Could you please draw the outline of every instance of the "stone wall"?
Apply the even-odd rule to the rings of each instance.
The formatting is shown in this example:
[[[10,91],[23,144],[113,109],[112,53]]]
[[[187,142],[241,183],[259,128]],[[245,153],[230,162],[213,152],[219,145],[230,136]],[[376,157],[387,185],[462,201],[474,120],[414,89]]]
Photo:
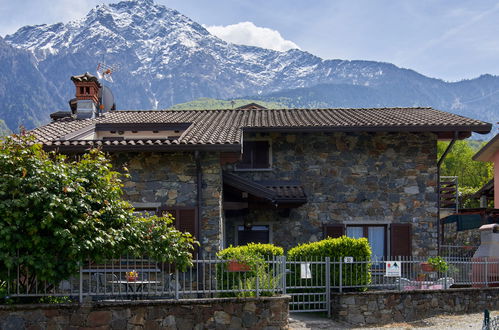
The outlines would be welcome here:
[[[447,313],[457,314],[481,312],[485,309],[499,310],[499,288],[466,288],[458,289],[423,291],[409,291],[397,292],[391,291],[333,294],[331,303],[333,319],[357,325],[370,324],[382,324],[398,322],[419,320],[436,315]]]
[[[272,171],[240,171],[236,174],[255,180],[299,180],[304,187],[309,203],[291,210],[289,217],[282,217],[273,213],[268,215],[278,224],[273,232],[274,243],[289,248],[299,243],[320,240],[322,236],[322,225],[335,223],[366,224],[413,223],[413,255],[427,255],[436,253],[437,185],[437,169],[436,136],[430,133],[413,134],[409,133],[338,133],[287,134],[283,133],[257,134],[246,134],[244,138],[271,139],[272,148]],[[253,218],[254,222],[266,217],[258,214],[259,219]],[[233,170],[233,165],[226,165],[227,170]]]
[[[246,298],[237,299],[233,298],[198,299],[174,301],[144,301],[122,302],[105,302],[79,305],[75,304],[18,305],[0,306],[0,329],[120,329],[183,329],[187,330],[198,329],[265,329],[269,330],[280,329],[287,329],[288,321],[288,309],[289,295],[278,297]]]
[[[197,202],[197,178],[195,158],[193,152],[173,152],[157,153],[146,152],[142,153],[117,153],[113,155],[113,161],[118,170],[124,166],[128,169],[130,177],[124,181],[124,197],[135,205],[153,210],[159,206],[180,207],[189,207],[196,208]],[[222,242],[222,233],[223,213],[221,209],[222,201],[222,176],[218,152],[200,153],[200,158],[202,177],[202,200],[200,222],[200,234],[198,238],[205,253],[209,253],[220,250]]]

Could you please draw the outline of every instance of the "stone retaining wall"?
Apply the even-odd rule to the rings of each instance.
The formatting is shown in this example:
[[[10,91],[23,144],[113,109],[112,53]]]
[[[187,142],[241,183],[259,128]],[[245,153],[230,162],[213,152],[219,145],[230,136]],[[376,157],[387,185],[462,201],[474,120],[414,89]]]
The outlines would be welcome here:
[[[480,312],[486,309],[499,309],[499,288],[466,288],[462,289],[411,291],[396,292],[392,291],[332,294],[332,315],[335,320],[357,325],[370,324],[383,324],[397,322],[418,320],[445,313],[458,314]]]
[[[0,329],[90,329],[184,329],[188,330],[195,329],[287,329],[288,323],[288,308],[289,296],[277,297],[193,299],[176,301],[166,300],[115,302],[103,302],[83,304],[49,304],[0,306]]]

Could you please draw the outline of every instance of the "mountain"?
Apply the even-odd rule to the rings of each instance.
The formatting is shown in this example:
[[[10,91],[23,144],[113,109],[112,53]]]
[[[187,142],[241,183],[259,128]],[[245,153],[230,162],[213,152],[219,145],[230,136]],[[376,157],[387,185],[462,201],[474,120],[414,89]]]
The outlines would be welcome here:
[[[0,36],[0,134],[8,133],[6,125],[13,131],[17,131],[20,124],[27,124],[31,127],[47,122],[49,109],[53,109],[60,104],[60,97],[58,92],[53,90],[52,84],[46,80],[42,73],[38,70],[36,61],[30,52],[10,46]],[[48,109],[44,111],[39,111],[39,109]]]
[[[248,95],[281,97],[279,93],[287,93],[288,104],[334,104],[330,100],[349,99],[348,107],[373,106],[387,103],[404,106],[430,102],[436,108],[463,114],[468,111],[459,101],[483,96],[499,88],[499,78],[490,76],[453,84],[421,75],[411,70],[402,69],[388,63],[363,61],[325,60],[306,52],[295,49],[284,52],[228,43],[212,35],[202,26],[176,11],[148,0],[132,0],[106,5],[100,5],[90,11],[84,18],[66,23],[48,24],[21,27],[16,33],[6,36],[0,47],[19,52],[26,62],[23,73],[13,71],[11,61],[0,61],[0,70],[6,71],[5,81],[0,80],[0,89],[15,88],[11,97],[0,102],[14,109],[0,115],[12,130],[22,121],[29,129],[48,118],[48,113],[67,108],[67,101],[73,96],[74,90],[69,76],[87,71],[94,72],[98,63],[119,64],[119,70],[113,74],[115,82],[111,86],[119,109],[159,109],[204,97],[227,99]],[[315,91],[319,99],[303,101],[302,92],[310,96],[310,91]],[[468,116],[489,120],[490,116],[479,110],[472,114]],[[499,100],[499,94],[483,98],[483,103],[492,106],[492,100]],[[411,104],[398,104],[399,100]],[[332,96],[318,94],[327,94],[329,89]]]

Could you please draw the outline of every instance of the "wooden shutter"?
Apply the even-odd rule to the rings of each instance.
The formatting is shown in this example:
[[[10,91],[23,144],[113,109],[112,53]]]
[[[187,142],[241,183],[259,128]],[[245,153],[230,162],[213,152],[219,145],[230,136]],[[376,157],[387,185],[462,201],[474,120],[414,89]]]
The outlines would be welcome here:
[[[391,250],[390,252],[391,256],[411,256],[412,252],[412,225],[409,223],[395,223],[390,225],[390,240]]]
[[[324,238],[330,237],[333,238],[337,238],[343,236],[345,233],[345,226],[342,224],[326,224],[323,226],[323,230]]]
[[[158,214],[161,217],[165,211],[171,214],[174,218],[174,225],[177,230],[190,233],[196,240],[198,235],[197,230],[197,226],[196,209],[192,208],[185,209],[181,208],[176,209],[166,208],[160,208]],[[197,247],[193,252],[193,257],[196,258],[197,254]]]

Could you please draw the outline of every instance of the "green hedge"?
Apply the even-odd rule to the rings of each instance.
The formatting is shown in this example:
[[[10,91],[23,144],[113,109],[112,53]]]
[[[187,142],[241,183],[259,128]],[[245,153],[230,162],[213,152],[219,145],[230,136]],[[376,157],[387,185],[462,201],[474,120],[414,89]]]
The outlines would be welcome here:
[[[217,285],[218,289],[233,289],[254,290],[256,287],[256,277],[258,273],[260,293],[263,296],[269,296],[273,294],[273,290],[277,287],[279,280],[277,269],[265,262],[271,260],[276,257],[283,256],[284,252],[282,248],[269,244],[263,244],[251,243],[247,245],[227,248],[217,253],[218,258],[222,260],[241,262],[249,266],[251,270],[244,272],[229,272],[227,269],[229,263],[219,263],[217,266]],[[223,297],[240,296],[253,296],[256,294],[252,291],[237,293],[222,293],[219,295]]]
[[[302,244],[288,251],[287,258],[290,261],[323,261],[325,257],[329,257],[331,262],[331,285],[339,285],[339,266],[338,262],[347,256],[354,258],[353,264],[343,264],[342,271],[342,284],[345,286],[360,286],[361,290],[363,285],[371,283],[371,262],[371,249],[367,239],[363,238],[355,239],[344,236],[338,238],[328,238],[324,240],[312,243]],[[319,264],[311,264],[310,267],[312,275],[312,279],[300,279],[300,264],[291,264],[291,271],[288,275],[288,281],[297,281],[303,285],[307,285],[307,283],[319,283],[319,285],[323,285],[325,269],[323,265]],[[361,261],[365,262],[361,264],[355,263]]]

